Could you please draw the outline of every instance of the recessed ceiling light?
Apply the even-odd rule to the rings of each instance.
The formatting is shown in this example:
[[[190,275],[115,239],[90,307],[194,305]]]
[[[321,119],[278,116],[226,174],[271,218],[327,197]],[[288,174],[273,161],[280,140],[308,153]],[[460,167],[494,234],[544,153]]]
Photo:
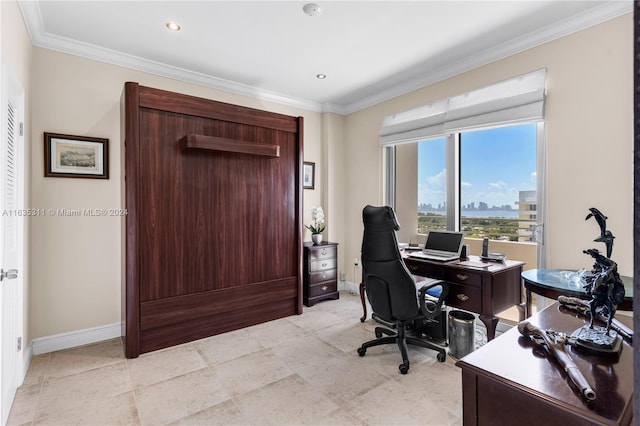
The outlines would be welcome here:
[[[318,4],[314,3],[308,3],[303,6],[303,12],[309,16],[314,16],[322,12],[321,8]]]
[[[167,22],[166,24],[166,28],[172,31],[180,31],[181,27],[177,23],[173,22]]]
[[[318,74],[317,73],[316,78],[321,80],[326,79],[327,76],[324,74]]]

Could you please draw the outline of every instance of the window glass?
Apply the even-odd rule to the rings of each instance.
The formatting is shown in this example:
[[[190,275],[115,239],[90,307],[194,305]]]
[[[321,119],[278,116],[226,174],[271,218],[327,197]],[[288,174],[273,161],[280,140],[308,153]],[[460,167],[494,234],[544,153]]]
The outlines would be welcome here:
[[[536,123],[460,133],[461,229],[467,237],[512,241],[530,241],[531,234],[524,231],[530,230],[535,223],[536,155]]]
[[[418,142],[418,151],[417,155],[418,163],[417,183],[418,201],[418,233],[426,233],[432,229],[446,229],[446,223],[446,138],[440,138],[439,139],[427,140]]]
[[[459,133],[457,138],[447,138],[432,139],[396,146],[396,211],[404,226],[402,237],[409,241],[416,236],[412,233],[424,234],[433,229],[446,229],[447,225],[447,169],[459,170],[459,175],[453,175],[460,183],[459,205],[448,212],[460,211],[460,229],[470,238],[488,238],[496,240],[531,241],[537,218],[536,206],[537,124],[527,124]],[[447,155],[447,144],[455,143],[459,139],[459,155]]]

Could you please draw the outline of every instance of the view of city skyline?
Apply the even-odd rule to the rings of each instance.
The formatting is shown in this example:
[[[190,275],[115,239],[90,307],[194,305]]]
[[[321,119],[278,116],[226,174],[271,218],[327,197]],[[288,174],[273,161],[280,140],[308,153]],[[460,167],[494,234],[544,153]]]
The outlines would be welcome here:
[[[508,210],[517,210],[518,191],[536,190],[536,124],[514,126],[462,133],[460,150],[461,154],[461,202],[463,211]],[[418,208],[424,211],[435,211],[444,210],[445,200],[446,166],[446,140],[443,138],[420,142],[418,152],[419,159],[418,178]]]

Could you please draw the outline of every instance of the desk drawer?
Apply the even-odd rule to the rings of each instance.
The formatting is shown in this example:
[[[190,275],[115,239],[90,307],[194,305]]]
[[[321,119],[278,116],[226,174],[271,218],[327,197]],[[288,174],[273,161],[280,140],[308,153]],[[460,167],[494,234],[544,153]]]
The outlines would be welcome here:
[[[480,287],[482,284],[482,275],[479,273],[471,272],[466,270],[448,269],[444,271],[444,279],[449,282],[462,284],[466,286],[471,286]]]
[[[481,288],[477,287],[449,282],[449,292],[445,300],[446,305],[474,312],[481,312],[482,302],[482,295]]]
[[[337,266],[337,261],[334,257],[333,259],[330,259],[318,260],[310,262],[310,272],[314,272],[319,271],[330,269],[335,269]]]
[[[309,257],[311,261],[319,260],[323,259],[336,258],[337,256],[337,247],[333,246],[328,247],[324,247],[312,248],[310,250]]]
[[[422,261],[418,261],[407,258],[404,261],[411,274],[416,275],[432,278],[439,279],[444,279],[444,268],[442,265],[434,264]]]
[[[337,292],[337,282],[330,282],[314,285],[309,286],[309,293],[308,298],[312,298],[328,294]]]
[[[335,269],[323,271],[311,273],[309,277],[309,282],[311,285],[319,283],[326,281],[334,280],[335,281],[337,277],[337,270]]]

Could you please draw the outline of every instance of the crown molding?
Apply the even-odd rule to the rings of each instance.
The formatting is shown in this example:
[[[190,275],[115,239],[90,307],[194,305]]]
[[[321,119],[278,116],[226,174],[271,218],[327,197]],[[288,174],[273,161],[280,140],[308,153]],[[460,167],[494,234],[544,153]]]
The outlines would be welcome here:
[[[19,5],[32,42],[36,46],[83,57],[90,59],[157,75],[249,97],[255,99],[291,106],[311,111],[322,112],[322,103],[297,98],[220,78],[127,54],[98,46],[50,34],[45,32],[38,1],[19,1]]]
[[[374,94],[366,96],[355,102],[341,107],[342,114],[346,115],[378,104],[447,79],[459,74],[463,73],[535,47],[632,12],[634,2],[621,0],[613,0],[574,16],[563,20],[558,23],[541,28],[537,31],[479,52],[475,55],[456,61],[442,62],[434,61],[430,62],[429,67],[421,69],[418,75],[401,83],[385,89],[379,90]]]
[[[107,63],[228,92],[261,100],[295,107],[316,112],[325,112],[347,115],[471,70],[584,29],[632,12],[634,2],[621,0],[613,0],[534,32],[479,52],[475,55],[460,60],[448,61],[430,61],[429,68],[415,69],[415,75],[398,84],[385,88],[377,88],[378,84],[370,86],[376,92],[365,96],[354,102],[345,104],[330,102],[322,103],[296,98],[282,94],[153,61],[70,39],[49,34],[44,29],[38,1],[26,1],[18,0],[18,4],[24,19],[29,34],[34,45]]]

